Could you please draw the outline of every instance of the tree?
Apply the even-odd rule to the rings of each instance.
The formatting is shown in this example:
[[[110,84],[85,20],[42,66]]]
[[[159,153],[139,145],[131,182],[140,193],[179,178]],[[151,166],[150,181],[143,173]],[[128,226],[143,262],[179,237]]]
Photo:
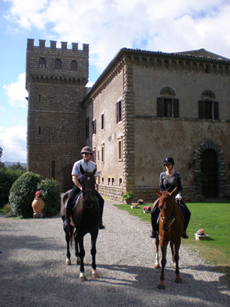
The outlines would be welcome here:
[[[2,152],[3,154],[3,150],[0,146],[0,161],[1,163]]]

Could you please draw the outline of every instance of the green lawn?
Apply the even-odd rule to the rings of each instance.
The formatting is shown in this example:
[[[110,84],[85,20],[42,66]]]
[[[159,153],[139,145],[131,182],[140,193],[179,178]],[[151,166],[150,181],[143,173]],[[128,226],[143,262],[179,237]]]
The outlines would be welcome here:
[[[197,251],[200,257],[202,257],[207,263],[214,264],[218,270],[226,273],[228,284],[230,288],[230,238],[229,234],[230,228],[230,202],[203,202],[199,203],[186,203],[191,212],[191,219],[187,231],[190,238],[186,240],[182,239],[182,244],[189,247],[193,250]],[[126,210],[131,214],[140,218],[150,223],[150,213],[143,213],[143,206],[149,205],[153,204],[138,205],[138,209],[131,209],[131,206],[126,204],[122,204],[120,205],[116,205],[119,209]],[[211,236],[209,240],[202,241],[196,240],[194,234],[202,227],[207,235]],[[150,233],[151,231],[151,225],[150,227]]]

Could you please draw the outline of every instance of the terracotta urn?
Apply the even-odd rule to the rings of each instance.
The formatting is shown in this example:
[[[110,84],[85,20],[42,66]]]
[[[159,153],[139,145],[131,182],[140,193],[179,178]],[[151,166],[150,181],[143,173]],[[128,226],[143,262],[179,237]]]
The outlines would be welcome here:
[[[41,192],[39,191],[38,190],[35,194],[35,197],[31,205],[33,209],[33,216],[34,218],[38,218],[42,217],[42,210],[44,209],[45,205],[44,201],[43,201]]]

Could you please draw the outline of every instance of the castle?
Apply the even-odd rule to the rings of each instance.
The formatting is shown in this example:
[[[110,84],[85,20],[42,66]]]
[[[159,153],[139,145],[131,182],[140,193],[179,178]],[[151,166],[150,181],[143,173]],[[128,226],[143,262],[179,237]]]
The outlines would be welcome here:
[[[124,191],[133,191],[135,197],[153,201],[156,197],[153,188],[159,185],[159,175],[163,168],[162,163],[165,156],[172,156],[175,161],[175,169],[180,172],[184,189],[183,194],[186,199],[196,200],[200,197],[223,197],[230,196],[230,130],[230,60],[202,49],[178,53],[164,53],[123,48],[115,56],[91,88],[87,89],[89,62],[89,46],[84,43],[82,51],[78,49],[78,44],[72,43],[72,49],[68,49],[66,41],[61,43],[61,48],[57,48],[55,40],[50,42],[50,47],[45,47],[45,40],[39,40],[39,46],[34,46],[34,39],[28,39],[27,46],[26,75],[26,87],[28,91],[28,113],[27,158],[28,170],[59,181],[65,191],[71,187],[71,171],[73,163],[80,158],[80,150],[85,144],[93,148],[93,160],[97,163],[99,174],[97,185],[99,192],[105,197],[120,201]]]

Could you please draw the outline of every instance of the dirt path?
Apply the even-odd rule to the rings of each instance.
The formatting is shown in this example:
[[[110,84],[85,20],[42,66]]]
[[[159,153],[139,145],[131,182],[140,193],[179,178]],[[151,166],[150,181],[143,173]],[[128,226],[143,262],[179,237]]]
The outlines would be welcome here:
[[[211,266],[205,265],[201,259],[197,258],[195,254],[183,246],[180,251],[180,263],[182,284],[176,284],[174,280],[175,274],[172,267],[171,257],[168,255],[166,270],[165,290],[157,290],[160,273],[159,269],[154,269],[155,250],[153,240],[149,238],[150,230],[150,225],[113,206],[114,201],[106,200],[105,205],[104,221],[106,229],[100,231],[97,244],[97,264],[100,277],[92,280],[91,273],[90,238],[88,234],[85,238],[86,257],[85,257],[87,281],[82,283],[78,281],[79,267],[74,264],[67,267],[65,263],[66,251],[64,235],[61,219],[57,217],[49,219],[19,220],[0,217],[0,278],[1,283],[0,296],[0,306],[66,306],[145,306],[230,306],[230,290],[225,285],[225,276],[221,273],[215,272]],[[74,250],[72,248],[72,259],[75,264]]]

